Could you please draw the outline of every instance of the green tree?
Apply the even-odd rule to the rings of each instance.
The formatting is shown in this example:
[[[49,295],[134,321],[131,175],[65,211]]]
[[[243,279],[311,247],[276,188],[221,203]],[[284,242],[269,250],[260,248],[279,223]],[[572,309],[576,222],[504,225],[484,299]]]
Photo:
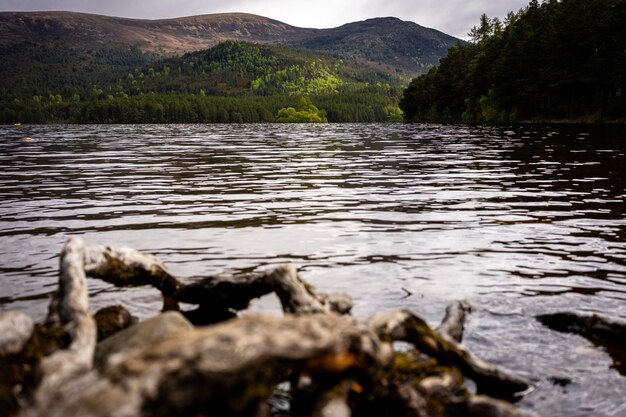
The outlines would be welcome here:
[[[302,97],[298,101],[295,108],[291,107],[281,108],[278,112],[275,122],[280,123],[323,123],[328,121],[325,110],[320,110],[313,104],[309,98]]]

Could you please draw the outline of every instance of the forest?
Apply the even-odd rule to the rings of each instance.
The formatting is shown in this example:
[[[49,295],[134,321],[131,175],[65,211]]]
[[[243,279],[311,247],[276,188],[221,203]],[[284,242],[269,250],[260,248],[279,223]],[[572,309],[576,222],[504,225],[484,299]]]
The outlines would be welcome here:
[[[0,58],[5,61],[0,70],[0,123],[157,123],[210,122],[274,122],[281,109],[296,108],[299,100],[305,98],[321,111],[329,122],[417,122],[491,124],[535,122],[624,122],[626,118],[626,2],[618,0],[532,0],[525,8],[508,14],[503,21],[483,15],[469,34],[471,41],[451,47],[438,66],[417,77],[402,91],[407,80],[386,71],[359,64],[358,60],[284,47],[228,41],[206,50],[164,59],[145,53],[134,47],[81,52],[83,59],[78,64],[73,50],[32,44],[19,45],[19,52],[0,49]],[[35,69],[26,72],[23,62]]]
[[[371,122],[402,121],[402,114],[397,104],[401,93],[399,81],[384,73],[346,63],[339,59],[281,47],[227,41],[210,49],[149,63],[138,54],[128,54],[128,72],[115,78],[102,76],[100,84],[89,73],[83,77],[81,70],[71,70],[81,75],[83,82],[68,82],[60,69],[48,78],[30,79],[21,85],[5,91],[0,100],[0,123],[193,123],[198,122],[241,123],[272,122],[276,120],[280,109],[297,107],[300,100],[305,99],[325,112],[322,120],[332,122]],[[110,56],[108,60],[125,59],[121,56]]]
[[[501,124],[523,122],[583,122],[626,121],[626,3],[622,0],[547,0],[540,4],[537,0],[532,0],[528,6],[516,13],[510,12],[504,21],[482,15],[479,24],[470,31],[471,43],[450,48],[447,57],[426,74],[413,79],[403,94],[400,104],[406,120],[412,122],[463,123]]]

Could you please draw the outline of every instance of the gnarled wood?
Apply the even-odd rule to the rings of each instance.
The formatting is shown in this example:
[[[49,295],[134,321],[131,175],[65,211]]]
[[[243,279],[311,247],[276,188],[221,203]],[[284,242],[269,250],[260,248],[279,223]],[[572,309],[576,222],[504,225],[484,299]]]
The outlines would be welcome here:
[[[41,360],[39,367],[42,378],[36,395],[46,395],[53,389],[65,383],[78,375],[91,369],[97,336],[97,331],[94,319],[89,314],[89,303],[84,264],[85,254],[82,239],[73,236],[67,242],[61,254],[59,287],[50,304],[45,326],[50,327],[59,327],[63,329],[64,339],[69,342],[66,348],[57,351]]]
[[[57,388],[54,401],[41,402],[24,414],[30,416],[44,412],[48,416],[80,415],[85,417],[136,415],[170,416],[174,415],[249,416],[261,412],[266,399],[271,395],[275,386],[295,371],[319,377],[323,375],[340,380],[358,369],[367,370],[388,361],[391,353],[389,346],[380,342],[375,334],[348,317],[331,314],[277,318],[250,316],[176,335],[157,344],[123,353],[110,360],[101,374],[95,371]],[[111,396],[115,395],[115,401],[100,401]]]
[[[160,290],[164,297],[167,310],[177,310],[179,302],[198,305],[197,309],[183,312],[192,323],[201,325],[219,322],[235,317],[235,312],[247,308],[250,301],[274,291],[280,299],[285,312],[295,314],[324,313],[332,311],[344,314],[349,312],[352,305],[350,297],[344,294],[316,294],[312,287],[302,280],[293,266],[283,265],[266,272],[245,274],[232,276],[218,275],[205,278],[189,284],[185,284],[168,272],[164,264],[151,254],[147,254],[125,247],[87,246],[85,250],[85,270],[88,276],[101,279],[119,287],[150,285]]]
[[[463,347],[449,337],[443,337],[433,330],[420,318],[405,310],[397,310],[376,315],[368,321],[369,326],[384,340],[395,341],[403,341],[411,343],[421,351],[435,358],[440,362],[451,364],[457,367],[467,376],[475,381],[480,392],[494,396],[507,398],[528,388],[529,383],[518,377],[510,375],[494,366],[474,357]]]
[[[33,396],[24,395],[22,400],[32,401],[22,412],[22,416],[86,416],[111,417],[191,415],[220,416],[262,416],[267,414],[267,401],[279,382],[292,380],[294,413],[301,415],[347,417],[354,410],[355,417],[371,415],[370,405],[382,398],[378,405],[390,406],[397,416],[441,417],[472,416],[517,417],[523,415],[508,403],[471,394],[465,389],[463,375],[473,378],[480,391],[505,396],[528,387],[527,383],[473,357],[459,343],[467,306],[460,303],[449,308],[437,334],[423,320],[407,311],[394,311],[375,316],[365,324],[333,312],[347,313],[352,305],[348,296],[319,294],[300,278],[293,266],[284,265],[263,273],[212,277],[187,285],[171,275],[157,258],[126,248],[86,247],[79,238],[71,238],[61,254],[59,289],[52,300],[46,322],[37,327],[22,349],[27,352],[23,365],[36,364],[42,376]],[[86,273],[120,286],[152,285],[161,290],[169,306],[175,308],[178,302],[197,304],[199,309],[187,314],[197,314],[198,321],[225,319],[247,306],[250,300],[273,291],[278,295],[286,317],[247,316],[211,326],[193,328],[177,313],[165,313],[150,326],[147,320],[141,329],[132,327],[102,342],[97,368],[92,367],[97,328],[88,313]],[[410,342],[417,348],[412,355],[392,350],[392,341]],[[10,407],[17,407],[16,396],[2,394],[0,401],[7,400]],[[181,323],[167,330],[170,319]]]

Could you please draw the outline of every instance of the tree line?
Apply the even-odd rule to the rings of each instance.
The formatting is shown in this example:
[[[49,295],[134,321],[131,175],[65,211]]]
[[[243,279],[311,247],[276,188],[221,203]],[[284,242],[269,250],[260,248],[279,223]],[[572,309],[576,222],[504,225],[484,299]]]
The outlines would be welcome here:
[[[485,123],[501,124],[528,121],[584,121],[589,122],[626,120],[626,2],[622,0],[546,0],[540,4],[537,0],[532,0],[529,5],[516,13],[509,13],[504,22],[482,15],[479,24],[470,31],[471,44],[454,46],[439,65],[424,75],[414,79],[404,91],[400,105],[408,122]]]
[[[25,123],[218,123],[245,123],[274,122],[280,109],[286,107],[296,107],[299,97],[290,95],[223,97],[197,94],[153,93],[136,96],[111,96],[98,100],[66,99],[59,95],[46,98],[14,99],[10,101],[0,101],[0,124]],[[325,109],[328,122],[395,122],[402,121],[402,116],[396,104],[397,99],[379,94],[359,91],[331,94],[309,97],[321,109]]]

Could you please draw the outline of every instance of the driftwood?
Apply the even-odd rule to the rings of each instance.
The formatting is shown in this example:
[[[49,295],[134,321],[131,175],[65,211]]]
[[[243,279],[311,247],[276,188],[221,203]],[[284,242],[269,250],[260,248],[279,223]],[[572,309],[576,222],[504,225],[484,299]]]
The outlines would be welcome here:
[[[46,326],[50,328],[62,328],[67,346],[42,359],[39,365],[39,371],[42,378],[38,390],[38,395],[46,395],[53,388],[63,384],[91,368],[96,342],[97,331],[95,322],[89,313],[89,303],[84,264],[84,249],[81,238],[70,238],[61,254],[59,288],[50,303]]]
[[[348,313],[352,306],[350,297],[343,294],[324,295],[316,293],[313,288],[302,281],[292,266],[284,265],[264,273],[252,273],[233,276],[219,275],[206,278],[189,284],[185,284],[169,273],[163,263],[151,254],[147,254],[125,247],[87,246],[85,250],[85,270],[88,276],[101,279],[119,287],[150,285],[160,290],[164,298],[165,310],[178,310],[178,302],[198,305],[197,309],[182,313],[192,322],[199,325],[215,323],[235,317],[236,312],[247,308],[251,300],[273,292],[280,298],[284,312],[297,314],[337,312],[343,314]]]
[[[185,284],[170,275],[157,258],[128,249],[85,247],[79,238],[71,238],[62,252],[59,288],[51,303],[47,320],[37,326],[19,351],[0,356],[0,364],[12,364],[10,379],[0,381],[0,405],[10,413],[18,411],[23,416],[126,416],[151,415],[262,416],[268,414],[268,401],[278,384],[291,380],[291,413],[295,416],[416,416],[482,416],[515,417],[525,415],[507,402],[469,393],[464,384],[464,376],[474,379],[481,392],[504,396],[525,388],[527,383],[475,358],[459,344],[467,306],[460,303],[450,307],[438,333],[409,311],[394,311],[378,315],[364,323],[334,311],[347,312],[352,303],[343,295],[319,295],[300,278],[293,267],[281,266],[265,273],[207,279],[193,284]],[[93,355],[97,337],[95,321],[89,316],[85,274],[119,285],[152,285],[160,289],[166,299],[198,304],[203,314],[243,309],[251,299],[270,291],[277,293],[287,314],[283,317],[246,316],[210,326],[193,328],[180,327],[144,346],[134,345],[103,356],[98,367],[93,368]],[[394,352],[392,342],[401,340],[412,344],[415,348],[406,352]],[[113,314],[121,314],[122,327],[126,326],[125,313],[116,310]],[[10,345],[0,333],[0,346]],[[230,294],[234,300],[223,298]]]
[[[259,416],[277,384],[285,380],[293,370],[340,379],[359,368],[366,368],[376,363],[384,362],[391,352],[370,330],[356,325],[351,318],[328,314],[329,315],[276,318],[252,316],[179,334],[158,344],[135,350],[110,361],[102,372],[93,371],[61,388],[54,403],[41,403],[25,415],[40,415],[44,410],[47,416],[115,416],[147,414],[157,416],[185,415],[244,416]],[[113,392],[116,401],[101,402],[101,398],[110,398]]]

